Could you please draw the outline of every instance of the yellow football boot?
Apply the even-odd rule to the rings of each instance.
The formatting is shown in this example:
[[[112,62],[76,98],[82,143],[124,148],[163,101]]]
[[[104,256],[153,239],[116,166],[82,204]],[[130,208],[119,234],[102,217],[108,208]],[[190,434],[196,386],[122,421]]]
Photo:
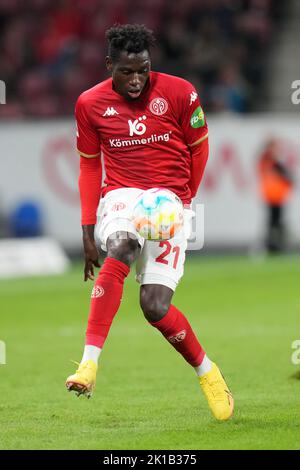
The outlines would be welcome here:
[[[231,393],[228,388],[224,379],[219,369],[216,364],[212,363],[212,369],[207,373],[200,377],[199,378],[200,385],[207,399],[210,408],[214,416],[218,420],[227,420],[233,415],[234,405],[234,401]]]
[[[66,381],[66,386],[69,391],[76,391],[77,396],[84,395],[90,398],[96,382],[96,376],[98,365],[92,360],[88,360],[80,364],[75,374],[68,377]]]

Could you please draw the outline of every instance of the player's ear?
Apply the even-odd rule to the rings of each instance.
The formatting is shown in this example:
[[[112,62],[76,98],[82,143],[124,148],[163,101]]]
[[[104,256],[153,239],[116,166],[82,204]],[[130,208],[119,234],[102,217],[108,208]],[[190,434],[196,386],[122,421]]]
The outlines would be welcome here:
[[[106,67],[109,72],[113,71],[112,70],[113,65],[111,57],[107,56],[106,55],[105,61]]]

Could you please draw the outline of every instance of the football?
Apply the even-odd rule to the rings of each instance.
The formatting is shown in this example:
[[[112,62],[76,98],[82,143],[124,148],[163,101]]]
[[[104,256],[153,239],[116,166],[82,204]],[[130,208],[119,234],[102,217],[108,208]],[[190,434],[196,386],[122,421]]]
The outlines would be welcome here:
[[[148,240],[166,240],[171,238],[183,227],[183,204],[177,195],[167,189],[159,188],[153,188],[144,191],[136,200],[133,211],[133,221],[137,231],[142,237]]]

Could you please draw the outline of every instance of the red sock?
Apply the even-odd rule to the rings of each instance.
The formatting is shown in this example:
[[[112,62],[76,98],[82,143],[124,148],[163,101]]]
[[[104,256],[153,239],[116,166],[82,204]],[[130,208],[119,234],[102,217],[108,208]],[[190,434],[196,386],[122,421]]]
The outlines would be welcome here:
[[[172,345],[185,359],[188,363],[194,367],[199,366],[204,358],[205,352],[196,337],[186,317],[175,307],[171,305],[167,313],[159,322],[150,323],[159,330],[163,335]]]
[[[92,292],[90,311],[86,335],[86,345],[93,345],[97,347],[102,348],[107,336],[114,317],[120,306],[125,278],[129,274],[130,268],[122,262],[113,258],[107,257],[100,271]]]

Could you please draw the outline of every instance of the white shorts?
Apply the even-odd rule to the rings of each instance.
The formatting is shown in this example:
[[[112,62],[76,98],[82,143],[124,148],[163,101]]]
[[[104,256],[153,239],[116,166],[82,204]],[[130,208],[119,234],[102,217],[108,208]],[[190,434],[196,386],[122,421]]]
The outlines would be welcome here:
[[[187,240],[191,231],[191,222],[194,215],[193,211],[189,209],[184,209],[184,226],[173,238],[163,241],[152,241],[146,240],[138,234],[132,221],[132,212],[137,197],[143,193],[143,190],[135,188],[121,188],[109,192],[100,202],[97,213],[97,224],[95,228],[95,236],[97,244],[101,244],[102,249],[106,250],[106,244],[108,237],[119,231],[123,231],[137,239],[141,247],[141,251],[136,264],[136,279],[141,285],[148,284],[157,284],[164,285],[175,291],[177,285],[184,272],[185,253],[187,246]]]

